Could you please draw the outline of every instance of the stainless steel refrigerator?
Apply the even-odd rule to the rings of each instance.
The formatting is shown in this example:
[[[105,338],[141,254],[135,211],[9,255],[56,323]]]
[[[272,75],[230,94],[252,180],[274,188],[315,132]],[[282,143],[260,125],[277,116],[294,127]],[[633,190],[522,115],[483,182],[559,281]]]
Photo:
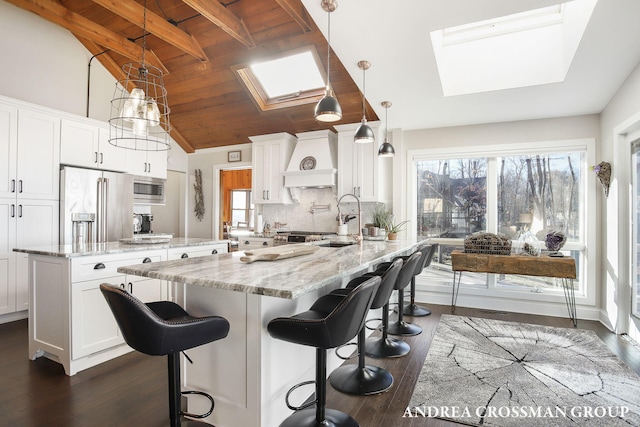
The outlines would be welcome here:
[[[128,174],[78,168],[65,166],[61,168],[60,183],[60,236],[61,244],[96,243],[115,241],[133,236],[133,176]],[[79,236],[82,224],[87,235]],[[79,237],[87,238],[81,242]]]

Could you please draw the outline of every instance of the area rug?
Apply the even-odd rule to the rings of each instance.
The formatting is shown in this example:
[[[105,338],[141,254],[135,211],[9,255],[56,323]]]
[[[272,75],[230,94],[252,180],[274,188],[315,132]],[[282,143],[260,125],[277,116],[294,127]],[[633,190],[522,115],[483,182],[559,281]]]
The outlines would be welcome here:
[[[640,426],[640,378],[612,353],[593,331],[562,328],[450,315],[443,315],[434,337],[411,399],[403,416],[447,419],[468,425],[501,426]]]

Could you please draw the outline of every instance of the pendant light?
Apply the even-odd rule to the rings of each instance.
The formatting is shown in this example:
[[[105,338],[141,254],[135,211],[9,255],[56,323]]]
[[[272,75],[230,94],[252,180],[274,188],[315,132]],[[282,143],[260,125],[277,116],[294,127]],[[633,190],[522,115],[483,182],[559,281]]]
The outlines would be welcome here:
[[[327,39],[328,43],[327,60],[327,79],[325,93],[324,97],[319,101],[315,108],[315,119],[321,122],[334,122],[340,120],[342,117],[342,110],[338,101],[335,97],[330,85],[330,53],[331,49],[330,42],[330,18],[331,14],[337,7],[337,0],[321,0],[321,7],[328,13],[328,28]]]
[[[146,37],[146,0],[144,4],[142,46],[142,57],[140,63],[128,63],[123,66],[124,78],[116,83],[116,88],[111,104],[109,144],[119,147],[142,151],[164,151],[170,149],[169,132],[170,132],[169,109],[166,97],[167,93],[163,83],[163,73],[160,69],[145,63]],[[132,87],[130,94],[127,90]]]
[[[388,141],[388,109],[393,104],[389,101],[384,101],[380,104],[385,108],[385,138],[383,143],[379,148],[378,155],[381,157],[392,157],[395,155],[395,151],[392,145]]]
[[[365,96],[365,72],[369,69],[371,65],[369,61],[363,60],[358,62],[358,66],[363,72],[363,82],[362,101],[363,115],[362,120],[360,125],[357,129],[354,135],[354,142],[359,143],[371,143],[375,141],[375,135],[371,127],[367,125],[366,115]]]

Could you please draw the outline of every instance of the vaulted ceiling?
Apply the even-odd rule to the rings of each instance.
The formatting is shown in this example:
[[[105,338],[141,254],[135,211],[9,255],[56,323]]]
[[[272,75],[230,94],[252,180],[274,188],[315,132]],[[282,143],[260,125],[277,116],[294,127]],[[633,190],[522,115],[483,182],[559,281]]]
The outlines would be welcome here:
[[[314,118],[314,103],[269,111],[261,111],[234,70],[237,66],[247,66],[252,62],[305,46],[314,45],[322,64],[326,68],[327,40],[298,0],[146,0],[6,0],[15,5],[69,30],[106,68],[118,80],[123,79],[122,66],[128,62],[140,62],[142,55],[143,25],[147,30],[145,61],[165,71],[164,81],[170,110],[171,136],[187,152],[205,148],[249,143],[249,136],[280,132],[294,133],[331,128],[331,124],[317,122]],[[331,60],[331,83],[343,108],[343,119],[338,123],[356,123],[362,118],[362,100],[359,88],[334,55]],[[369,120],[377,119],[376,113],[367,105]],[[143,19],[146,4],[146,26]]]

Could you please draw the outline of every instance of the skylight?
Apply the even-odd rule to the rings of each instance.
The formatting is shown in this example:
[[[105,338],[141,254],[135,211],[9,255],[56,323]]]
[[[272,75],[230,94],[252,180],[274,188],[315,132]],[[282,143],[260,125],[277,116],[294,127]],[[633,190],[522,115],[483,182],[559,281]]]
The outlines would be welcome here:
[[[564,81],[597,0],[575,0],[565,3],[478,22],[471,23],[432,32],[431,38],[443,90],[445,96],[451,96],[554,83]]]
[[[314,89],[323,88],[325,83],[314,58],[310,51],[306,51],[301,53],[269,61],[254,64],[250,66],[252,71],[264,89],[269,98],[274,98],[306,91]]]
[[[313,46],[308,46],[265,61],[254,63],[248,66],[239,66],[235,70],[262,111],[264,111],[317,102],[324,96],[325,83],[319,59]]]

